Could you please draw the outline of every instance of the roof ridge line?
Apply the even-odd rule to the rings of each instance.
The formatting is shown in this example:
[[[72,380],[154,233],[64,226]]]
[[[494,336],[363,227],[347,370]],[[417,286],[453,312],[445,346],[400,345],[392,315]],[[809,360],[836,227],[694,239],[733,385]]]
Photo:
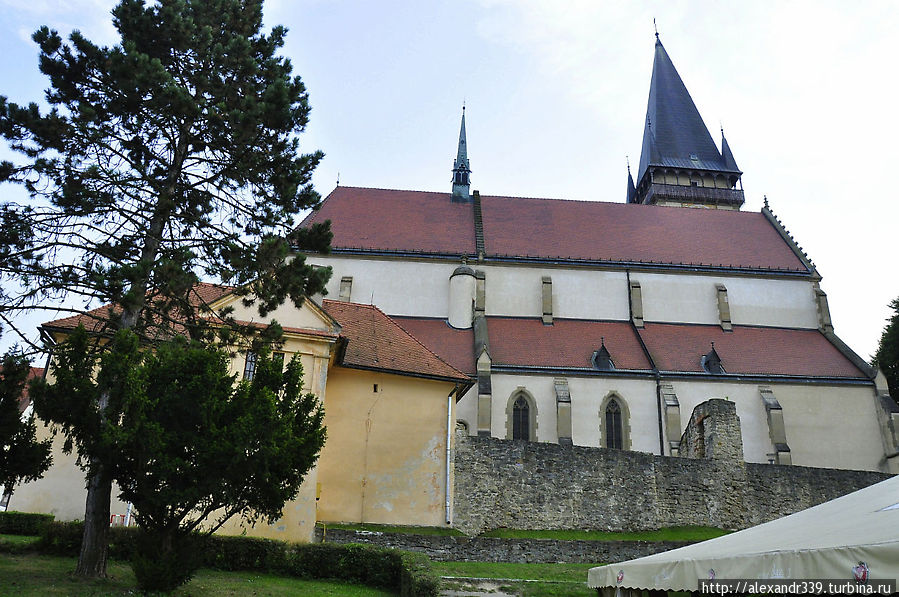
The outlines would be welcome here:
[[[800,260],[809,271],[820,276],[814,263],[786,228],[770,207],[767,200],[767,196],[765,196],[765,203],[761,210],[761,214],[765,217]],[[747,214],[752,212],[743,212]]]

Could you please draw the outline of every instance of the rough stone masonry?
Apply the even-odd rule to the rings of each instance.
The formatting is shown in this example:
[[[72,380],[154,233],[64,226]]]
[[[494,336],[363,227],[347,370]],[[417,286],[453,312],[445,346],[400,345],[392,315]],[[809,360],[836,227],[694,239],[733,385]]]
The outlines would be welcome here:
[[[706,525],[729,529],[739,529],[772,520],[851,492],[891,477],[883,473],[743,463],[740,428],[733,403],[716,399],[697,406],[682,440],[683,452],[695,457],[667,457],[638,452],[470,436],[457,432],[454,459],[455,484],[453,526],[471,536],[493,528],[634,531],[686,525]]]

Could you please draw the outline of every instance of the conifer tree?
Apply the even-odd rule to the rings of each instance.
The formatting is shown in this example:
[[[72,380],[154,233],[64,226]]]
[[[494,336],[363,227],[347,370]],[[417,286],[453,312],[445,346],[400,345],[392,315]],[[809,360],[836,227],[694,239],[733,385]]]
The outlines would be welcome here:
[[[895,401],[899,402],[899,298],[895,298],[889,305],[893,313],[884,329],[874,360],[875,366],[880,368],[886,377],[890,394]]]
[[[117,331],[110,350],[95,351],[96,341],[80,326],[60,345],[54,369],[55,383],[36,383],[33,388],[36,408],[57,403],[69,415],[58,424],[65,427],[83,465],[85,453],[101,455],[111,478],[120,486],[120,499],[133,503],[140,532],[132,563],[140,588],[145,591],[170,591],[189,580],[201,562],[199,540],[203,534],[211,534],[236,515],[251,524],[260,519],[272,522],[281,516],[285,502],[296,497],[304,477],[313,466],[324,443],[323,412],[315,395],[303,392],[302,367],[296,356],[286,364],[263,347],[258,354],[253,379],[237,381],[229,370],[230,356],[221,348],[188,341],[182,336],[154,345],[153,350],[142,349],[135,334],[129,330]],[[103,420],[95,408],[84,408],[105,392],[110,398]]]
[[[49,468],[51,461],[49,439],[38,441],[36,437],[36,427],[34,421],[30,418],[23,420],[20,409],[21,399],[26,391],[26,384],[30,370],[30,362],[21,354],[11,350],[0,359],[0,488],[0,496],[11,494],[17,484],[37,479]]]
[[[307,125],[309,108],[306,90],[287,59],[279,55],[287,31],[280,27],[262,33],[262,0],[122,0],[111,13],[121,41],[110,47],[97,46],[76,31],[67,40],[44,26],[32,36],[40,47],[39,67],[51,82],[45,96],[50,108],[44,112],[37,104],[19,105],[0,95],[0,133],[20,158],[0,163],[0,181],[21,183],[28,192],[28,201],[0,203],[0,282],[8,294],[0,305],[0,315],[8,324],[13,313],[67,297],[113,306],[89,327],[98,334],[131,328],[146,342],[183,332],[197,339],[210,333],[202,307],[206,298],[196,290],[199,276],[232,285],[265,315],[289,297],[296,304],[323,288],[331,270],[312,268],[299,256],[287,260],[292,246],[326,253],[330,235],[326,225],[291,233],[296,215],[321,201],[309,182],[322,153],[301,153],[297,136]],[[86,576],[105,575],[111,479],[100,457],[90,456],[84,539],[76,573]],[[102,419],[110,396],[101,394],[97,407]]]

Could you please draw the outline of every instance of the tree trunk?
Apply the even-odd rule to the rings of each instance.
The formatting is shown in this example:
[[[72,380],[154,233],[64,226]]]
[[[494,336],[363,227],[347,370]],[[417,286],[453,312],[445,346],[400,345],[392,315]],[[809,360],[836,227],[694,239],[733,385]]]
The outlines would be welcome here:
[[[107,576],[108,540],[110,521],[111,480],[106,473],[106,467],[98,459],[94,458],[91,463],[91,472],[88,476],[87,493],[84,524],[84,530],[79,559],[75,574],[83,577],[98,578]]]

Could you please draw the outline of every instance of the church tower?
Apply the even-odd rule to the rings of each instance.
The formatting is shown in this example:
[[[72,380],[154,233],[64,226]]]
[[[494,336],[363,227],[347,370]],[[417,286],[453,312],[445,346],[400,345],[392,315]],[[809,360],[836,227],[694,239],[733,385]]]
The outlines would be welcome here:
[[[656,33],[654,60],[637,182],[634,188],[629,171],[627,203],[635,203],[739,210],[744,202],[740,171],[722,131],[721,153],[717,148],[692,99]]]
[[[471,172],[467,155],[467,149],[465,123],[465,108],[463,105],[460,134],[456,159],[454,161],[452,187],[452,200],[458,202],[470,202],[470,174]]]

